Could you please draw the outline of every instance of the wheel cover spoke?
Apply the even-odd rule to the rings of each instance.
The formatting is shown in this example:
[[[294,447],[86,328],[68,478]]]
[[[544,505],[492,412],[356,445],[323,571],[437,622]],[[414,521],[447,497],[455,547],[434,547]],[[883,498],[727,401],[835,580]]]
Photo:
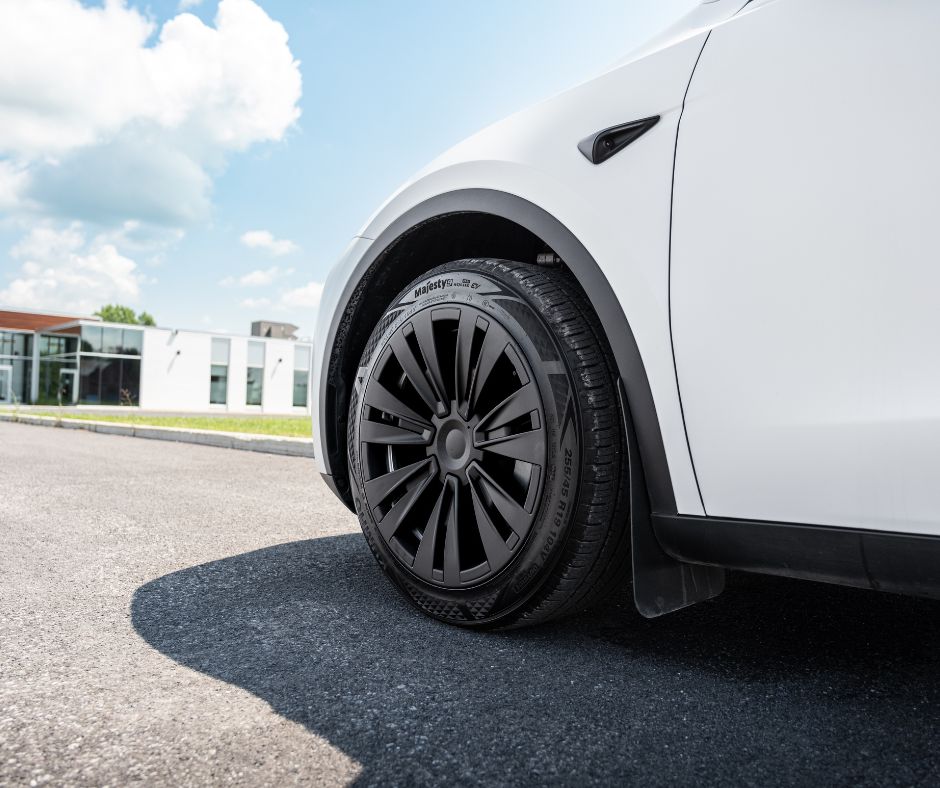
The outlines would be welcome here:
[[[435,393],[435,399],[442,407],[441,413],[446,406],[447,396],[433,333],[433,319],[430,311],[425,311],[418,314],[413,324],[417,341]]]
[[[469,397],[469,388],[473,369],[471,369],[472,357],[472,347],[477,321],[477,313],[472,310],[460,310],[456,340],[455,367],[455,382],[456,400],[462,414],[466,416],[466,403]]]
[[[544,454],[545,441],[544,431],[540,429],[479,441],[476,445],[478,449],[514,459],[530,463],[537,463],[537,458]]]
[[[496,363],[508,344],[508,337],[502,329],[491,322],[487,328],[471,382],[470,395],[468,401],[469,412],[472,412],[481,389],[486,385]]]
[[[537,516],[547,452],[546,421],[540,387],[520,344],[496,316],[473,305],[449,303],[418,310],[394,330],[369,372],[363,391],[358,425],[364,498],[393,557],[424,582],[447,588],[465,588],[484,582],[506,567],[520,551]]]
[[[420,495],[427,487],[433,477],[429,474],[421,482],[410,488],[378,522],[379,529],[384,539],[389,540],[394,536]]]
[[[471,483],[470,487],[478,531],[482,542],[490,569],[495,572],[502,568],[508,561],[510,557],[510,552],[505,542],[499,533],[487,509],[483,504],[475,487]]]
[[[364,400],[365,404],[382,411],[390,415],[406,419],[420,426],[424,429],[430,429],[431,425],[426,418],[420,415],[377,381],[374,381],[367,389]]]
[[[395,491],[405,482],[417,474],[419,470],[424,470],[434,461],[431,457],[369,480],[365,483],[366,493],[373,506],[380,505],[389,495]]]
[[[483,432],[495,430],[520,417],[539,409],[541,403],[534,383],[529,382],[512,393],[481,418],[476,430],[478,434]]]
[[[371,421],[362,421],[360,436],[363,442],[368,443],[399,445],[426,445],[430,442],[431,430],[417,432],[387,423]]]
[[[496,509],[516,535],[520,537],[524,536],[531,524],[532,515],[509,494],[501,484],[483,470],[479,463],[474,463],[471,467],[479,479],[482,486]]]
[[[444,509],[444,503],[448,493],[448,485],[442,485],[437,497],[426,527],[422,534],[417,553],[416,553],[413,568],[420,575],[432,576],[433,570],[433,563],[437,541],[440,536],[440,528],[442,515],[447,513]]]
[[[459,585],[460,563],[458,533],[458,501],[460,493],[460,489],[456,482],[450,482],[453,490],[452,503],[447,515],[443,569],[444,580],[448,585],[455,586]]]
[[[430,411],[440,413],[445,406],[439,399],[438,395],[433,389],[429,379],[403,333],[395,333],[390,343],[395,356],[402,367],[408,380],[413,386]],[[410,323],[407,327],[413,329]]]

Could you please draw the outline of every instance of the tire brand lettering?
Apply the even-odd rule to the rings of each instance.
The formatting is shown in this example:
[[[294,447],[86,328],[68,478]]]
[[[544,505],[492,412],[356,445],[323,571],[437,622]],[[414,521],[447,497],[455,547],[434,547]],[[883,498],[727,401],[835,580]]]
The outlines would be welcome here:
[[[475,290],[480,287],[480,283],[467,278],[458,279],[450,278],[438,278],[422,284],[415,288],[413,294],[413,299],[438,290],[454,287],[466,288],[471,290]]]

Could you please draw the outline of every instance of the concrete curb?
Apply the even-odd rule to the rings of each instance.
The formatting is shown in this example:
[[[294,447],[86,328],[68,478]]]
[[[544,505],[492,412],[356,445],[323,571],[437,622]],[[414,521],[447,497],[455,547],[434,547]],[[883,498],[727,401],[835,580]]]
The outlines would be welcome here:
[[[127,424],[113,422],[73,419],[23,414],[0,413],[0,422],[11,422],[69,429],[79,429],[106,434],[189,443],[225,448],[301,457],[315,457],[312,439],[275,436],[264,436],[240,433]]]

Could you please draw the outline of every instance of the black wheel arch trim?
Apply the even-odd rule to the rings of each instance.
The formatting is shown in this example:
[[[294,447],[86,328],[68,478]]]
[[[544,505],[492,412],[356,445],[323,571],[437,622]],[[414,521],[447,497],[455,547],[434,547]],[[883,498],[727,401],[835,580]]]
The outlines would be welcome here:
[[[568,267],[581,284],[605,328],[625,391],[631,419],[636,431],[638,447],[652,511],[675,514],[677,507],[657,413],[645,368],[630,324],[610,284],[596,261],[574,234],[557,218],[528,200],[506,192],[487,189],[463,189],[440,194],[414,206],[396,219],[374,240],[349,279],[340,301],[345,310],[334,315],[326,345],[331,351],[331,359],[337,359],[338,331],[360,282],[394,253],[395,246],[401,239],[427,222],[452,214],[477,213],[493,215],[513,222],[542,239]],[[336,379],[332,361],[328,373],[321,378],[318,423],[337,431],[336,413],[329,400],[328,387],[333,386],[342,394],[350,382]],[[329,451],[324,463],[331,474],[332,470]],[[338,485],[334,479],[331,487],[335,490]]]

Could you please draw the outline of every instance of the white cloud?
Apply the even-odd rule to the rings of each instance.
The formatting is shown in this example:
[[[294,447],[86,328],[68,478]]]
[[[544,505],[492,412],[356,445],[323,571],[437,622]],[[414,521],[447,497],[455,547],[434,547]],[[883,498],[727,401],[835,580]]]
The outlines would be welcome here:
[[[224,164],[226,154],[258,142],[280,140],[299,117],[300,67],[289,49],[287,31],[252,0],[220,0],[212,28],[190,13],[180,13],[159,28],[146,16],[121,0],[109,0],[101,7],[86,7],[76,0],[30,0],[26,2],[0,2],[0,206],[11,204],[58,216],[111,224],[129,219],[179,226],[208,217],[212,177]]]
[[[35,228],[11,250],[11,257],[25,260],[27,265],[31,261],[53,261],[64,258],[76,251],[83,245],[85,240],[81,224],[76,222],[63,229],[57,230],[50,226],[41,226]]]
[[[298,247],[293,241],[285,239],[275,239],[271,232],[264,230],[253,230],[244,233],[240,238],[241,243],[250,248],[256,248],[261,249],[275,256],[282,256],[297,251]]]
[[[323,282],[312,281],[303,286],[284,292],[281,297],[281,304],[287,307],[314,308],[318,307],[321,297],[323,289]]]
[[[146,45],[156,29],[149,19],[120,0],[109,0],[102,8],[86,7],[75,0],[30,0],[26,3],[8,2],[0,4],[0,150],[28,157],[57,154],[104,140],[134,122],[191,133],[194,142],[241,149],[255,141],[279,139],[298,116],[301,79],[298,65],[288,47],[286,30],[251,0],[220,0],[213,29],[191,14],[182,13],[164,23],[154,46]]]
[[[18,307],[60,309],[89,314],[107,302],[134,304],[138,301],[141,283],[144,279],[134,261],[120,254],[115,246],[102,236],[97,236],[87,243],[81,224],[77,222],[58,230],[49,226],[37,226],[10,252],[13,258],[22,261],[19,273],[0,292],[0,303]]]
[[[177,8],[181,11],[185,11],[189,9],[197,7],[202,4],[203,0],[180,0]]]
[[[221,285],[227,287],[251,287],[266,286],[271,284],[278,279],[293,273],[294,268],[283,269],[278,266],[273,266],[267,269],[262,269],[254,270],[239,277],[228,276],[219,281]]]

